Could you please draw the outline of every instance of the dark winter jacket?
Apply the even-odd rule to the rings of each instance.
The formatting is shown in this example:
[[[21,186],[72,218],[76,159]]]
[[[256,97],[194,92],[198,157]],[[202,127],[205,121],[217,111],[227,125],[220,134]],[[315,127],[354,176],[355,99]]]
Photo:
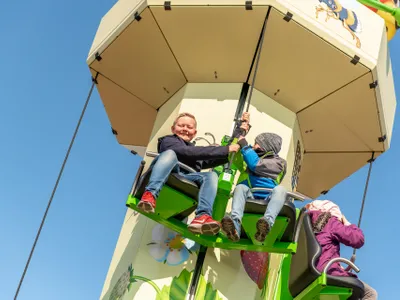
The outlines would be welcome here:
[[[212,168],[226,163],[228,162],[229,146],[194,146],[194,144],[190,142],[185,141],[176,135],[174,134],[162,137],[158,139],[158,145],[157,149],[159,153],[161,153],[167,150],[173,150],[176,154],[179,161],[189,166],[199,172],[202,169]]]
[[[287,162],[277,154],[267,148],[268,152],[264,151],[256,151],[249,145],[245,139],[244,139],[239,142],[242,148],[241,150],[243,157],[243,159],[247,166],[246,176],[241,176],[239,184],[243,184],[248,186],[251,188],[273,188],[280,184],[286,174]],[[255,198],[265,198],[270,194],[258,192],[254,194]]]

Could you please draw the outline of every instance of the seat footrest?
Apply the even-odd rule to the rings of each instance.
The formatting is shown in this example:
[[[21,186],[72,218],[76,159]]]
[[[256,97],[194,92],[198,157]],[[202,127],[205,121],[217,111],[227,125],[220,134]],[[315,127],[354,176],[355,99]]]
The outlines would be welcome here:
[[[170,187],[165,185],[161,190],[158,198],[156,202],[156,206],[155,213],[162,218],[167,219],[173,216],[183,214],[183,217],[186,217],[192,213],[195,209],[197,205],[197,201],[194,200],[180,192],[175,190]],[[137,211],[136,207],[140,199],[133,197],[135,196],[130,195],[127,202],[127,206]]]
[[[243,239],[238,242],[232,242],[221,232],[214,236],[194,234],[187,229],[187,225],[175,217],[163,218],[162,215],[157,213],[158,202],[156,206],[156,213],[148,214],[143,212],[137,208],[138,199],[130,195],[126,204],[126,205],[132,209],[153,220],[165,226],[187,238],[191,239],[199,244],[207,247],[224,249],[229,250],[242,250],[275,253],[295,253],[298,245],[287,242],[276,242],[269,246],[258,244],[254,244],[250,239]]]

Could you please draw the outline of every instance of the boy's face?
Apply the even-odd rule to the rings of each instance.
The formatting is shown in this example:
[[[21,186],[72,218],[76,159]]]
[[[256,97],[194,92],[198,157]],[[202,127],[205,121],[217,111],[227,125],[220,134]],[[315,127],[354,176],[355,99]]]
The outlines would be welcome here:
[[[254,150],[258,149],[262,149],[261,148],[256,142],[253,147]]]
[[[185,141],[189,142],[195,137],[197,132],[194,119],[191,118],[187,116],[178,119],[175,125],[171,127],[172,132],[181,138]]]

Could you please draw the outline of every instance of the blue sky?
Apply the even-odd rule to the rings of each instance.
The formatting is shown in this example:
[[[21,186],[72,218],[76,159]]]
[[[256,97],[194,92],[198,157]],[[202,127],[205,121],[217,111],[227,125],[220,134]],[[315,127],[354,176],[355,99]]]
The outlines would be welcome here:
[[[115,1],[98,0],[44,1],[4,2],[0,14],[0,29],[3,45],[0,49],[0,133],[2,140],[0,151],[0,240],[0,288],[3,299],[12,299],[63,159],[91,83],[90,76],[85,60],[99,22]],[[96,90],[93,96],[73,149],[22,288],[19,299],[98,299],[125,214],[124,202],[129,191],[139,160],[118,144],[111,132],[109,122]],[[399,170],[400,138],[396,119],[391,150],[379,158],[374,165],[362,226],[366,237],[366,245],[358,253],[357,263],[361,268],[360,278],[376,288],[382,299],[393,299],[400,265],[396,252],[398,246],[397,185],[400,179]],[[350,222],[357,223],[367,168],[363,168],[331,191],[326,197],[339,203]],[[400,80],[400,58],[392,55],[396,83]],[[400,53],[400,37],[390,43],[391,53]],[[352,249],[345,249],[342,255],[350,257]]]

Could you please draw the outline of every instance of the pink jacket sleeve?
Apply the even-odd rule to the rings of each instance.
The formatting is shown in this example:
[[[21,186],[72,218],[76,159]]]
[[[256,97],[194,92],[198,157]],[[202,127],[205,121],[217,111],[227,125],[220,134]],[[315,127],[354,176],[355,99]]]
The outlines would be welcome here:
[[[342,222],[335,218],[332,225],[332,234],[335,239],[339,242],[347,246],[349,246],[357,249],[362,247],[364,244],[364,235],[361,229],[354,225],[345,226]]]

